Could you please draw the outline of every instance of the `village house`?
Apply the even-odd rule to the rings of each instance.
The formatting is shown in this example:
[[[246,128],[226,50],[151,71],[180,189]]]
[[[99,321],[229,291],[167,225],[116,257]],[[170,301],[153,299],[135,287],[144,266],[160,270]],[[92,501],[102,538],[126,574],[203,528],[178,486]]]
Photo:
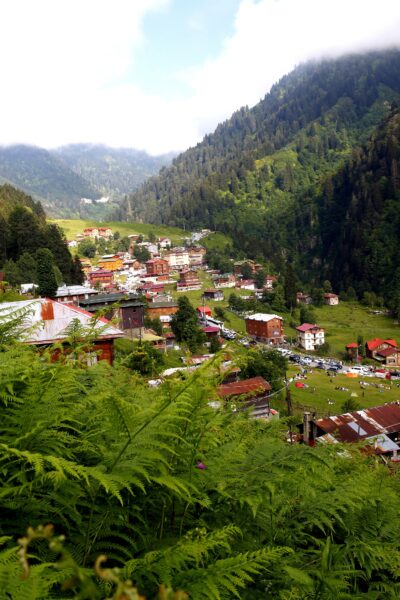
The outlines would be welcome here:
[[[164,254],[163,258],[167,260],[171,270],[177,270],[179,271],[188,268],[190,264],[188,251],[184,248],[175,248],[171,250]]]
[[[311,305],[313,300],[311,296],[311,295],[301,292],[297,292],[296,296],[296,300],[297,304],[301,304],[300,303],[309,305],[310,303]]]
[[[106,317],[117,321],[119,326],[125,333],[136,337],[142,334],[144,326],[144,317],[145,303],[139,299],[136,294],[123,293],[118,293],[97,295],[82,301],[80,304],[86,311],[93,314],[100,310],[105,312]]]
[[[299,427],[302,431],[304,443],[312,445],[316,442],[327,443],[355,443],[364,441],[376,455],[385,455],[393,460],[398,460],[400,436],[400,402],[393,402],[379,406],[315,420],[308,412],[304,413],[303,425]]]
[[[94,289],[79,285],[70,285],[72,286],[62,285],[64,286],[59,286],[54,297],[54,299],[59,302],[77,305],[79,306],[80,301],[86,299],[90,297],[98,294],[98,291]]]
[[[76,248],[78,245],[78,241],[76,240],[71,240],[67,242],[69,248]]]
[[[225,274],[221,274],[213,275],[212,277],[215,288],[231,288],[235,287],[236,283],[236,276],[230,273],[223,273]]]
[[[83,230],[83,234],[85,237],[89,237],[93,239],[95,239],[99,237],[98,227],[91,227],[90,228],[86,228]]]
[[[346,345],[346,353],[348,360],[357,361],[358,361],[359,353],[359,346],[357,343],[353,342]]]
[[[165,283],[161,282],[146,281],[145,283],[140,283],[137,287],[137,292],[141,294],[146,295],[150,294],[151,296],[155,296],[164,293],[165,287]]]
[[[243,279],[241,280],[236,282],[235,286],[240,289],[250,290],[254,290],[256,289],[256,285],[253,279]]]
[[[220,334],[220,329],[218,326],[212,325],[204,325],[202,328],[203,333],[206,335],[207,340],[214,338],[218,338]]]
[[[120,270],[123,266],[123,258],[117,254],[113,255],[104,255],[98,262],[98,267],[102,269],[110,270],[111,271],[115,271]]]
[[[236,381],[218,386],[217,393],[220,399],[229,404],[234,411],[250,410],[253,418],[260,418],[268,420],[279,417],[279,413],[270,407],[269,396],[271,392],[271,385],[263,378],[259,376],[245,380]]]
[[[197,312],[199,318],[204,320],[206,317],[210,317],[212,316],[212,312],[210,307],[205,305],[206,306],[200,306],[196,308],[196,312]]]
[[[365,344],[366,357],[371,359],[380,360],[378,354],[387,349],[397,349],[398,347],[397,342],[392,339],[388,339],[384,340],[379,338],[375,338],[368,341]]]
[[[246,317],[245,320],[246,331],[249,336],[257,341],[275,345],[284,342],[283,327],[283,319],[279,316],[275,314],[259,313],[254,314]]]
[[[171,317],[178,311],[178,303],[172,300],[168,301],[164,300],[158,302],[156,298],[154,301],[148,303],[146,310],[147,316],[151,319],[159,318],[168,316]]]
[[[113,237],[113,233],[111,228],[107,227],[99,227],[98,230],[99,237],[109,240]]]
[[[43,348],[51,346],[57,343],[64,345],[65,354],[68,354],[68,345],[69,329],[74,323],[78,323],[83,327],[98,332],[92,344],[93,348],[88,356],[88,361],[91,365],[98,360],[105,360],[112,365],[114,354],[114,340],[123,337],[123,332],[103,318],[93,323],[93,315],[75,306],[45,298],[40,298],[31,300],[2,303],[2,317],[8,316],[12,318],[17,311],[27,311],[24,322],[19,334],[20,341],[26,344]],[[63,350],[55,349],[53,355],[55,360]]]
[[[263,289],[268,291],[272,291],[273,290],[273,286],[277,281],[277,277],[273,275],[267,275],[265,279],[264,287]]]
[[[304,348],[304,349],[313,351],[325,343],[325,333],[324,329],[314,324],[305,323],[295,328],[297,329],[297,341],[300,347]]]
[[[175,334],[171,331],[169,331],[164,334],[165,344],[166,349],[174,349],[174,348],[176,344],[176,338]]]
[[[132,271],[138,271],[142,269],[142,263],[136,259],[125,259],[123,263],[123,267],[128,269]]]
[[[190,266],[202,266],[204,262],[204,259],[206,252],[205,248],[200,246],[201,247],[192,247],[188,249],[189,257],[189,262]]]
[[[331,293],[325,293],[324,296],[324,300],[325,304],[330,305],[338,305],[339,303],[339,297],[337,294]]]
[[[89,237],[93,239],[103,238],[104,239],[109,240],[113,236],[112,229],[107,227],[92,227],[88,228],[85,228],[83,232],[84,237]]]
[[[203,291],[203,296],[205,300],[209,299],[210,300],[219,301],[223,301],[224,299],[224,294],[222,290],[214,289],[207,289]]]
[[[145,264],[146,270],[147,275],[152,276],[165,275],[169,275],[169,265],[167,260],[159,258],[149,259]]]
[[[250,268],[252,273],[254,274],[258,271],[262,269],[263,267],[262,265],[250,259],[247,260],[239,261],[234,262],[234,273],[237,275],[241,275],[242,271],[242,267],[246,265]]]
[[[152,259],[153,257],[159,256],[159,252],[158,247],[155,243],[149,242],[139,242],[141,243],[137,243],[135,247],[141,248],[145,248],[149,253]]]
[[[158,238],[158,244],[161,249],[167,249],[171,247],[171,239],[163,236]]]
[[[91,270],[92,266],[92,265],[89,259],[85,258],[79,258],[80,263],[81,265],[82,271],[86,274]]]
[[[378,360],[387,367],[400,367],[400,348],[389,347],[381,350],[376,353],[376,360]]]
[[[179,280],[177,283],[177,288],[176,288],[178,292],[183,292],[197,290],[201,289],[202,284],[199,279],[196,271],[188,270],[182,270],[179,275]]]
[[[91,271],[87,274],[87,278],[89,285],[94,286],[102,287],[103,288],[108,287],[113,284],[113,278],[114,276],[113,271],[105,269],[99,269]]]

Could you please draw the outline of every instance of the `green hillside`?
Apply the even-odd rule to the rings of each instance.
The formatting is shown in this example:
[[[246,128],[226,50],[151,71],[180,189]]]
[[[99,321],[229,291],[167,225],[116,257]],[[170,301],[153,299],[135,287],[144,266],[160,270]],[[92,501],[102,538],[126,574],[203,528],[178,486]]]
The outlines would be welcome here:
[[[278,272],[283,272],[288,260],[295,268],[300,280],[317,286],[326,278],[333,280],[339,291],[352,284],[360,295],[371,288],[387,297],[393,288],[392,257],[384,275],[375,280],[356,264],[356,260],[346,260],[372,250],[365,240],[372,237],[381,241],[381,234],[375,235],[375,225],[383,227],[397,210],[399,195],[399,159],[396,103],[400,102],[400,51],[392,50],[350,56],[300,66],[274,86],[266,97],[253,108],[243,107],[195,147],[177,157],[170,167],[144,184],[140,190],[129,197],[118,215],[125,219],[141,218],[150,222],[212,228],[232,236],[235,251],[254,258],[261,256],[272,264]],[[394,223],[390,233],[391,256],[397,254],[399,237]],[[367,189],[374,190],[366,218],[361,218]],[[346,243],[346,259],[338,260],[341,245],[336,243],[337,236]],[[347,224],[357,222],[357,235],[350,239]],[[374,143],[376,160],[369,161]],[[388,200],[395,202],[386,210]],[[349,177],[355,165],[357,173]],[[355,212],[349,207],[358,204]],[[392,183],[385,187],[384,179]],[[385,262],[386,250],[381,254]]]
[[[147,235],[152,232],[159,236],[169,237],[176,246],[181,243],[187,232],[178,228],[161,225],[155,225],[140,223],[132,223],[112,221],[105,222],[101,221],[77,219],[50,219],[51,222],[59,226],[64,232],[68,239],[73,239],[77,234],[82,233],[84,228],[97,226],[106,227],[110,227],[114,232],[119,231],[122,236],[136,233],[138,234]]]

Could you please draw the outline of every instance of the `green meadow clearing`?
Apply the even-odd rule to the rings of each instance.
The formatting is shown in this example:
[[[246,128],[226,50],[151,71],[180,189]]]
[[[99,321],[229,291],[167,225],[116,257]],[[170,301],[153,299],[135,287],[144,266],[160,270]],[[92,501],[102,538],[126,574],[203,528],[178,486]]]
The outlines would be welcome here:
[[[298,380],[309,386],[304,388],[297,388],[294,381],[289,386],[295,411],[299,415],[303,408],[316,412],[318,416],[341,414],[343,403],[351,397],[359,403],[360,407],[365,408],[381,405],[388,402],[400,401],[400,380],[389,381],[384,379],[365,377],[350,378],[343,374],[336,375],[332,377],[322,370],[313,369],[311,374],[308,369],[305,379]],[[292,377],[301,369],[297,367],[289,366],[288,376]],[[361,388],[360,381],[368,384],[365,388]],[[336,388],[346,388],[345,392]]]
[[[150,232],[154,232],[157,236],[162,236],[169,237],[174,244],[177,245],[182,242],[183,238],[187,236],[187,232],[181,229],[159,225],[154,225],[139,223],[115,222],[102,222],[90,220],[70,219],[49,219],[49,222],[55,223],[62,229],[69,240],[74,239],[77,234],[82,233],[85,228],[90,227],[110,227],[114,232],[119,231],[122,236],[133,234],[141,234],[147,236]]]

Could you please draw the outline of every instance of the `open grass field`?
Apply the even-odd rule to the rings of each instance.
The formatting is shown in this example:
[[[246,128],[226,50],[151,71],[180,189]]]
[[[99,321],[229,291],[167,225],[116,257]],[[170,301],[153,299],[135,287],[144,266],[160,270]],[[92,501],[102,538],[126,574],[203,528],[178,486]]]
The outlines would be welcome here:
[[[181,243],[183,238],[187,236],[187,232],[177,228],[159,225],[154,225],[139,223],[113,222],[103,222],[87,220],[73,219],[50,219],[49,221],[57,224],[65,233],[67,239],[74,239],[78,233],[82,233],[84,228],[100,226],[103,227],[110,227],[114,232],[119,231],[122,237],[131,234],[141,234],[147,236],[150,232],[154,232],[157,236],[162,236],[169,237],[176,246]]]
[[[305,375],[308,378],[300,380],[309,387],[305,388],[296,388],[294,382],[290,384],[293,405],[296,412],[301,413],[301,409],[296,404],[302,405],[310,410],[315,410],[318,416],[339,414],[343,412],[342,407],[343,403],[351,397],[358,402],[361,408],[367,408],[395,401],[400,401],[400,381],[389,381],[384,379],[359,377],[355,378],[350,378],[343,374],[331,377],[324,371],[315,369]],[[292,376],[299,371],[298,367],[289,366],[288,375]],[[363,389],[359,383],[365,381],[368,385]],[[346,392],[335,388],[346,388]],[[351,394],[358,394],[352,397]]]
[[[325,329],[325,339],[330,346],[329,355],[343,358],[345,347],[348,343],[357,342],[358,336],[362,336],[365,341],[378,337],[383,339],[390,338],[400,342],[400,325],[390,317],[384,314],[376,315],[372,313],[371,309],[355,302],[341,302],[336,306],[325,306],[313,309],[316,316],[316,323]],[[289,314],[280,314],[285,320],[285,335],[290,339],[294,340],[296,337],[296,330],[288,325],[291,320]],[[295,311],[294,320],[298,320],[298,311]]]

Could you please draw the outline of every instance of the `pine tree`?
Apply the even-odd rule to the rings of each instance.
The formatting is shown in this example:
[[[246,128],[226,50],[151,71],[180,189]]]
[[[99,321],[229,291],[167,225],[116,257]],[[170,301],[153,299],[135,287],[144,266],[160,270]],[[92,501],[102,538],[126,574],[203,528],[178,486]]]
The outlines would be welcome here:
[[[200,327],[197,315],[195,310],[186,296],[184,296],[178,299],[178,310],[175,315],[173,315],[171,323],[171,328],[178,341],[186,343],[192,352],[196,351],[201,344],[205,342],[205,337]]]
[[[50,250],[46,248],[40,248],[36,253],[37,270],[38,292],[41,297],[54,297],[57,290],[58,286],[54,270],[54,258]]]

